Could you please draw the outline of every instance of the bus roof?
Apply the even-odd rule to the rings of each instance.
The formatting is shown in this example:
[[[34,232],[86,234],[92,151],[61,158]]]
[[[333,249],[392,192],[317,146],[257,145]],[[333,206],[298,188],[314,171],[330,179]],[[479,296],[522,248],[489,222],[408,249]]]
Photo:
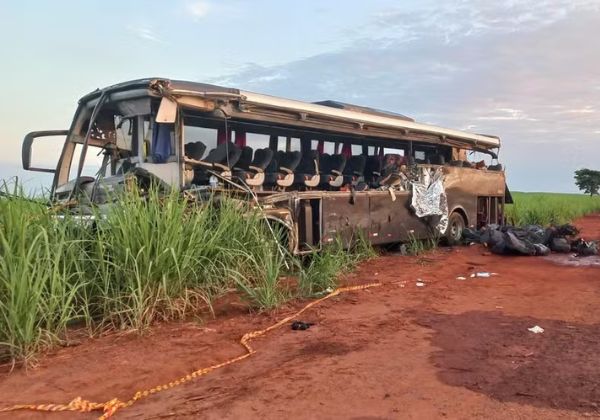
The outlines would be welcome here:
[[[296,120],[307,121],[315,120],[324,123],[352,123],[367,135],[376,135],[377,130],[385,130],[398,133],[398,139],[422,136],[424,141],[446,142],[459,146],[490,148],[500,147],[500,139],[496,136],[477,134],[420,123],[403,115],[335,101],[325,101],[312,103],[289,99],[237,89],[202,83],[155,78],[156,79],[143,79],[122,83],[92,92],[81,99],[83,103],[103,94],[133,89],[149,89],[158,96],[185,97],[195,97],[218,98],[237,103],[241,114],[262,116],[266,119],[273,116],[273,112],[293,114],[297,116]]]

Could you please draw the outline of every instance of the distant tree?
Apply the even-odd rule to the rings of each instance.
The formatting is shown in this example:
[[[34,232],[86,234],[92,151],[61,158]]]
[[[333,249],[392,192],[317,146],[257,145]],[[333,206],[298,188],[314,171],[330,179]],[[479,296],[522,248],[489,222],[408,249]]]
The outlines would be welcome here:
[[[575,171],[575,182],[578,188],[585,193],[591,196],[599,194],[600,184],[600,171],[583,168]]]

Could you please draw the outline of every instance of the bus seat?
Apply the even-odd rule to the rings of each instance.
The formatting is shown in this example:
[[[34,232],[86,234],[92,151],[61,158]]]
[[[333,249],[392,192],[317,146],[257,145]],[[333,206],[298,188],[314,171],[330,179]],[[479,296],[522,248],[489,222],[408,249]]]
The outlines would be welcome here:
[[[298,184],[302,184],[308,187],[314,187],[318,186],[320,182],[319,167],[319,154],[317,150],[312,150],[307,153],[302,155],[302,158],[295,172],[294,183]]]
[[[246,168],[234,168],[234,175],[243,180],[248,186],[258,186],[263,185],[266,179],[265,171],[273,159],[274,152],[270,149],[266,148],[264,149],[257,149],[254,153],[254,157],[248,164]]]
[[[202,185],[208,181],[209,176],[208,169],[219,173],[225,177],[231,177],[231,171],[238,161],[241,155],[241,149],[233,143],[221,143],[216,148],[211,150],[203,160],[186,159],[186,164],[189,164],[195,167],[194,173],[193,184]]]
[[[445,165],[446,161],[444,155],[440,154],[436,154],[431,157],[431,163],[437,165]]]
[[[248,146],[245,146],[241,147],[241,152],[240,157],[235,166],[234,170],[236,169],[240,169],[247,170],[251,162],[252,162],[253,152],[252,148]]]
[[[278,155],[273,153],[273,157],[270,162],[265,169],[265,180],[263,184],[269,186],[273,186],[277,184],[278,170],[279,166],[278,159]]]
[[[367,157],[363,155],[350,156],[352,157],[348,161],[344,169],[343,174],[344,178],[343,183],[355,185],[363,180],[364,176],[367,159]]]
[[[320,172],[321,178],[320,183],[323,185],[328,185],[332,187],[338,188],[343,185],[344,177],[343,172],[346,166],[346,157],[341,154],[328,155],[327,153],[320,156]]]
[[[382,167],[381,160],[380,156],[376,155],[366,156],[366,163],[364,173],[365,178],[365,182],[372,185],[376,184],[376,180],[381,177],[381,173]]]
[[[184,152],[186,156],[192,159],[197,160],[202,160],[203,155],[206,150],[206,145],[200,141],[196,141],[185,144],[184,148]]]
[[[292,185],[295,179],[294,172],[300,163],[302,156],[301,152],[297,151],[289,152],[278,151],[276,157],[277,165],[275,175],[276,173],[276,184],[281,187],[288,187]]]

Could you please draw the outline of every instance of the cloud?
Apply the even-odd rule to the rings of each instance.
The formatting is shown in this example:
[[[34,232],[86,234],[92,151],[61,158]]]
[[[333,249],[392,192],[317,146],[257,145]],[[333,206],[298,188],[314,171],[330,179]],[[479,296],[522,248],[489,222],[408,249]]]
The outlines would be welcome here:
[[[191,17],[195,20],[199,20],[207,15],[211,8],[211,5],[205,0],[197,0],[195,1],[189,1],[186,5],[186,10]]]
[[[582,108],[574,109],[570,109],[562,111],[561,112],[561,113],[572,114],[591,114],[596,112],[596,111],[593,107],[588,105]]]
[[[508,175],[511,187],[523,190],[573,191],[572,171],[581,166],[596,167],[600,148],[597,134],[600,124],[592,104],[600,103],[600,58],[593,40],[599,36],[600,2],[555,0],[531,2],[454,1],[437,8],[413,12],[397,11],[378,16],[380,31],[373,31],[368,22],[359,32],[347,33],[357,41],[344,48],[276,66],[248,65],[220,80],[231,86],[310,101],[333,99],[394,111],[443,126],[462,128],[501,136],[503,143],[502,156],[509,169]]]
[[[150,26],[145,26],[129,25],[127,28],[128,31],[136,36],[141,39],[148,41],[159,43],[166,43],[161,39],[160,39]]]
[[[538,121],[538,119],[529,116],[521,110],[509,108],[499,108],[492,111],[490,115],[480,116],[476,118],[479,120],[497,120],[517,120],[534,121]]]
[[[476,36],[489,33],[499,33],[530,32],[555,23],[565,18],[575,11],[582,11],[599,12],[600,4],[597,0],[552,0],[491,2],[487,0],[453,0],[438,5],[434,8],[426,7],[416,11],[407,11],[397,8],[392,8],[381,11],[373,15],[370,24],[385,36],[395,36],[413,39],[428,34],[436,34],[447,44],[460,41],[463,37]]]

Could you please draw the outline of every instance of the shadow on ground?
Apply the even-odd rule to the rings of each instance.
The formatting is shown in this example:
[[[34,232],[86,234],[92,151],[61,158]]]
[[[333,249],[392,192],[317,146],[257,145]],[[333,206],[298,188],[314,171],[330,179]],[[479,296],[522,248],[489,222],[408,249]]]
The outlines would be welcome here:
[[[438,376],[442,382],[453,386],[464,387],[502,402],[514,402],[541,407],[600,413],[600,325],[575,324],[557,320],[507,316],[499,312],[470,311],[457,315],[424,312],[415,315],[414,322],[433,331],[430,342],[438,349],[431,356],[432,363],[439,369]],[[546,330],[541,334],[534,334],[527,329],[537,324]]]

